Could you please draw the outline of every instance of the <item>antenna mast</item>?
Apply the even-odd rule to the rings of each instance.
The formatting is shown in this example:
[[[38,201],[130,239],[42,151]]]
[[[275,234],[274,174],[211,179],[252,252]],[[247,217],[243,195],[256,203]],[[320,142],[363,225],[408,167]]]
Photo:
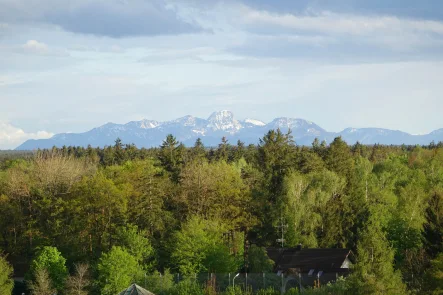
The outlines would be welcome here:
[[[288,226],[289,225],[285,223],[285,220],[282,214],[281,215],[279,225],[275,226],[281,231],[281,238],[276,240],[276,241],[280,243],[281,241],[281,247],[284,248],[284,244],[285,240],[284,238],[284,234]]]

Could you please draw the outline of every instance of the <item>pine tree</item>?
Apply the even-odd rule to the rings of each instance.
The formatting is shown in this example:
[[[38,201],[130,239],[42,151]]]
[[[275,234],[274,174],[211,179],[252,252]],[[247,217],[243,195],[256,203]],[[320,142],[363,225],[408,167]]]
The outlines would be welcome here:
[[[191,156],[192,160],[196,160],[200,162],[203,160],[206,155],[206,151],[203,143],[201,139],[202,138],[197,138],[197,139],[194,145],[191,150]]]
[[[219,161],[228,161],[229,155],[230,146],[226,137],[222,137],[221,142],[218,146],[218,148],[216,152],[216,159]]]
[[[353,294],[378,294],[397,295],[406,294],[406,287],[402,281],[401,272],[394,270],[394,251],[390,246],[389,242],[378,221],[374,220],[368,223],[362,233],[357,246],[357,262],[353,268],[353,272],[349,279],[352,287]]]
[[[351,175],[351,171],[353,167],[353,161],[349,146],[343,141],[341,137],[337,137],[329,146],[325,161],[328,168],[329,169],[344,177],[348,177]]]
[[[171,177],[174,181],[178,181],[179,176],[181,167],[183,160],[183,153],[182,155],[183,150],[180,146],[179,142],[176,139],[172,134],[169,134],[163,142],[161,146],[160,151],[159,157],[163,167],[165,168],[165,170],[171,173]]]

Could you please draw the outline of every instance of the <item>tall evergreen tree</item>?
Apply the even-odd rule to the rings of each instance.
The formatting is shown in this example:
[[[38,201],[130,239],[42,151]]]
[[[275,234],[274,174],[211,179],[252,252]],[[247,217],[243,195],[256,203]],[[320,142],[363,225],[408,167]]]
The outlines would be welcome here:
[[[178,181],[179,176],[181,167],[183,160],[183,151],[179,143],[173,135],[169,134],[163,142],[161,146],[160,151],[159,157],[163,167],[165,168],[165,170],[171,173],[171,177],[174,181]]]

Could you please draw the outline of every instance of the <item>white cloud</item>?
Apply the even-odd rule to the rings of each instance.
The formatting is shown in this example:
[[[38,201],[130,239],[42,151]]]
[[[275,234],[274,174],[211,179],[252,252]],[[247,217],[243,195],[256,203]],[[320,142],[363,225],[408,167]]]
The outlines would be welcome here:
[[[69,55],[65,49],[53,48],[49,47],[46,43],[40,42],[36,40],[28,40],[26,43],[19,47],[17,51],[26,54],[31,54],[47,56],[67,56]]]
[[[326,33],[348,34],[355,35],[365,35],[377,33],[397,33],[406,32],[431,33],[443,35],[443,23],[438,21],[426,20],[405,19],[392,16],[370,16],[350,15],[328,12],[314,13],[307,15],[281,14],[271,13],[267,11],[260,11],[245,7],[243,17],[239,20],[245,24],[275,26],[291,29],[305,31],[312,31]]]
[[[44,139],[52,137],[55,134],[45,131],[40,131],[33,133],[28,133],[23,130],[12,125],[6,122],[0,122],[0,149],[12,149],[16,147],[25,141],[29,139]]]
[[[21,47],[26,51],[27,51],[40,54],[47,54],[49,50],[48,46],[45,43],[39,42],[35,40],[29,40]]]
[[[293,44],[302,44],[308,46],[313,46],[334,44],[346,48],[356,47],[359,52],[370,46],[394,52],[414,52],[422,50],[434,50],[434,55],[441,51],[443,44],[443,21],[423,19],[416,19],[393,15],[374,15],[339,13],[323,10],[308,9],[298,13],[281,13],[264,10],[259,10],[247,5],[228,1],[210,6],[184,5],[176,1],[176,9],[182,17],[191,19],[202,27],[217,34],[225,32],[251,40],[251,36],[256,39],[260,35],[270,39],[268,43],[254,44],[252,46],[281,48],[288,43]]]

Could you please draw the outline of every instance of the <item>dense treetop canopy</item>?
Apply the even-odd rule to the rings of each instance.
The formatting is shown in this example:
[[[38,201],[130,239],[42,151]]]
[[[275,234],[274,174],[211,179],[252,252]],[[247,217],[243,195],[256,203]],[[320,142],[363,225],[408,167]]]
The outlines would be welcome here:
[[[36,151],[23,157],[15,155],[0,157],[0,252],[7,254],[7,259],[0,257],[0,267],[7,270],[10,266],[23,261],[32,267],[26,279],[33,284],[57,289],[62,294],[116,294],[136,282],[158,294],[195,294],[188,290],[202,290],[189,281],[174,285],[177,280],[172,273],[191,278],[201,273],[268,272],[274,267],[263,248],[281,246],[277,241],[284,234],[286,248],[300,244],[314,248],[350,248],[357,258],[351,275],[334,286],[355,294],[422,294],[442,291],[443,219],[443,145],[417,146],[348,145],[338,137],[330,145],[314,140],[312,147],[301,147],[294,142],[291,133],[272,130],[265,134],[259,144],[246,146],[240,141],[232,144],[225,139],[216,147],[205,147],[199,139],[192,148],[186,148],[170,134],[159,148],[144,149],[116,140],[115,145],[102,148],[63,147]],[[9,290],[10,278],[1,276],[0,290]],[[161,283],[155,283],[154,278],[162,278]]]

